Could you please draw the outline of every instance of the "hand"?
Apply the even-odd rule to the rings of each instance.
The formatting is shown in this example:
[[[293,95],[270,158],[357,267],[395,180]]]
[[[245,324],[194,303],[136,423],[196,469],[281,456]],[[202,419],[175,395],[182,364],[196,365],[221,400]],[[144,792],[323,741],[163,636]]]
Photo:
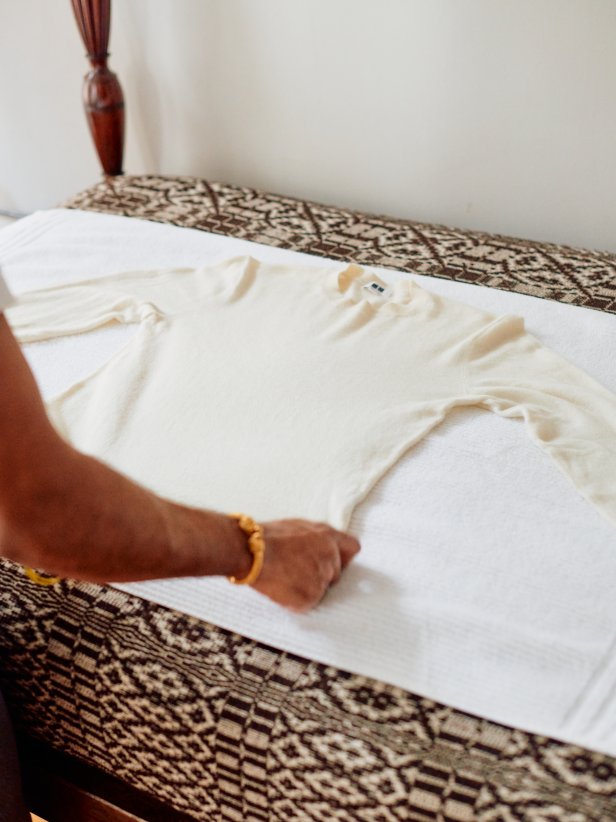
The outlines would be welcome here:
[[[337,530],[326,524],[297,519],[286,519],[262,523],[266,547],[263,568],[253,588],[279,604],[295,612],[306,612],[319,603],[330,586],[338,581],[342,571],[360,550],[359,542],[353,537]]]

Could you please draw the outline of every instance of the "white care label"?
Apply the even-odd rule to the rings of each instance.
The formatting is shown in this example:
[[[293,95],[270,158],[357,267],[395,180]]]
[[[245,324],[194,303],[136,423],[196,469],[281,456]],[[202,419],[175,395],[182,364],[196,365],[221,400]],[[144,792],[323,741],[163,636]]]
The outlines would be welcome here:
[[[391,294],[391,288],[388,287],[379,282],[375,281],[371,281],[363,285],[363,289],[367,289],[370,293],[383,298],[388,298]]]

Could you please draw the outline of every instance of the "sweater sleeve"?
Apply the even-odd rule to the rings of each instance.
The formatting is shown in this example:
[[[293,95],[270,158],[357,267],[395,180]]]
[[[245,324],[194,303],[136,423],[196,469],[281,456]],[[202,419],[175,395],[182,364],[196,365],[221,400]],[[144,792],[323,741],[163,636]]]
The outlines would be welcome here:
[[[156,320],[177,309],[184,296],[184,288],[174,289],[175,278],[181,279],[190,270],[181,269],[172,271],[129,272],[118,275],[41,289],[20,295],[15,306],[7,310],[7,318],[17,339],[23,343],[47,340],[56,337],[87,332],[110,323],[139,323],[147,319]]]
[[[139,303],[134,298],[121,293],[106,292],[83,286],[47,291],[31,292],[19,298],[17,305],[7,311],[7,318],[16,337],[22,343],[48,340],[57,337],[86,332],[113,322],[128,323],[138,322],[150,316],[154,319],[159,313],[154,305],[146,303]]]
[[[16,305],[7,312],[7,317],[17,338],[22,342],[34,342],[72,334],[83,333],[110,323],[139,323],[145,320],[155,320],[195,306],[203,298],[229,299],[233,297],[241,287],[248,287],[256,261],[249,257],[239,256],[200,268],[182,268],[147,271],[135,271],[33,291],[19,296]]]
[[[605,517],[616,526],[616,396],[584,372],[544,346],[533,336],[525,332],[523,319],[512,316],[503,316],[490,323],[474,336],[469,346],[467,369],[467,389],[476,403],[502,416],[523,418],[531,439],[552,458],[585,498],[594,504]]]

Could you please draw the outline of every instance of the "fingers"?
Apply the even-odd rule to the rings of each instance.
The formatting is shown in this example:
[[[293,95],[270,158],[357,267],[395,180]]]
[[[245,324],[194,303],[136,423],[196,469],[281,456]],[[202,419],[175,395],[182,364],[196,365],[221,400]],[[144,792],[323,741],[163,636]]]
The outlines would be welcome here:
[[[332,559],[333,564],[330,579],[328,586],[336,584],[339,580],[342,572],[350,562],[355,555],[360,551],[360,544],[357,539],[348,534],[333,529],[336,546]]]
[[[361,548],[359,541],[348,533],[338,532],[338,541],[341,563],[341,569],[345,568],[353,558],[359,552]]]
[[[336,573],[330,584],[337,582],[341,573],[361,549],[359,541],[350,534],[336,529],[326,523],[322,522],[315,525],[320,529],[333,537],[336,547]]]
[[[305,613],[318,604],[331,586],[338,582],[343,571],[360,549],[359,541],[349,534],[337,530],[326,523],[301,520],[278,520],[264,524],[266,545],[265,562],[260,577],[252,584],[255,589],[286,608],[299,613]]]
[[[340,578],[343,569],[342,562],[342,556],[340,550],[336,550],[333,554],[330,575],[329,585],[336,584]]]

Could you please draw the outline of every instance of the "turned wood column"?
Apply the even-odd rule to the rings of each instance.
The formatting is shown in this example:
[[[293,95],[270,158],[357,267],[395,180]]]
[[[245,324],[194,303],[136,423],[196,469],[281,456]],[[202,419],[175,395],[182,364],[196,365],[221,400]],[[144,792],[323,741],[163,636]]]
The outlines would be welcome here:
[[[121,87],[116,76],[107,66],[109,33],[110,29],[110,0],[71,0],[76,19],[92,69],[84,77],[83,102],[89,126],[105,176],[114,176],[122,174],[124,135],[124,101]]]

